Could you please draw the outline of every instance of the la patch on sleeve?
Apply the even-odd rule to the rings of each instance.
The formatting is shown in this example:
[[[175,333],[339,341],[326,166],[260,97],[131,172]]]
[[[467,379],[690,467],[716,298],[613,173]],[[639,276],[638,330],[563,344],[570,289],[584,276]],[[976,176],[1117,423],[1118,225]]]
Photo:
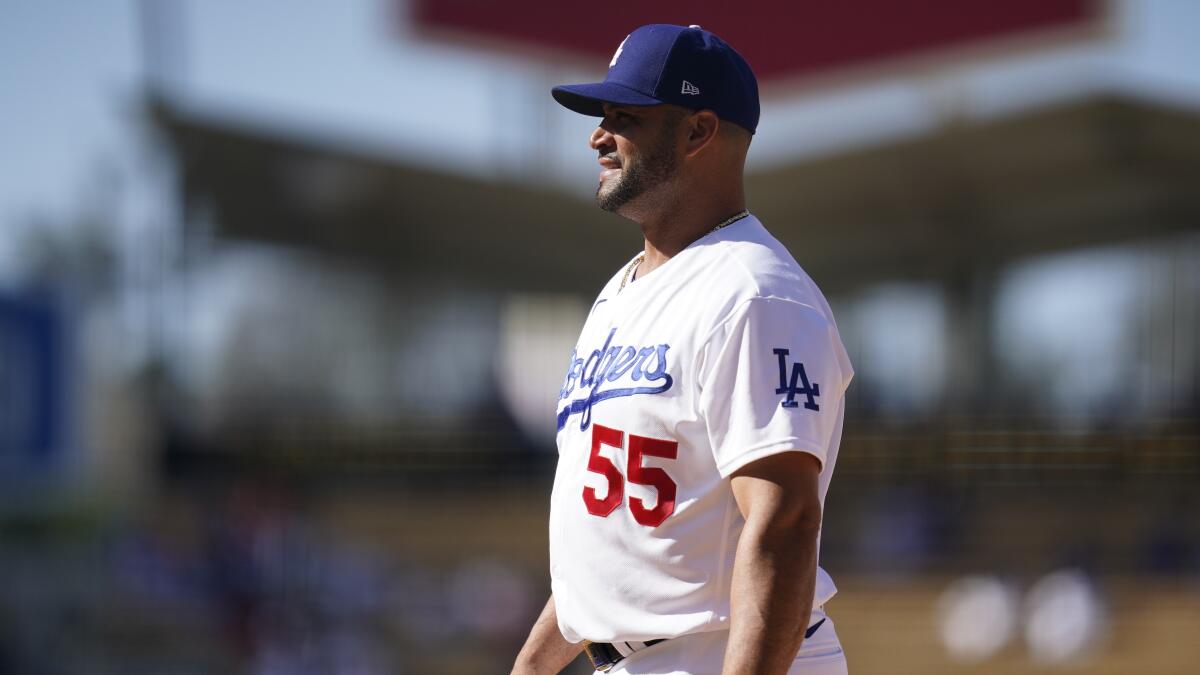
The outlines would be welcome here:
[[[781,403],[781,408],[798,408],[797,395],[805,396],[804,407],[809,410],[819,411],[819,405],[815,400],[820,394],[819,384],[815,382],[810,383],[803,363],[799,361],[792,363],[789,377],[787,358],[791,352],[787,349],[783,348],[773,348],[773,353],[778,357],[779,375],[779,387],[775,389],[775,394],[786,394],[785,398]]]

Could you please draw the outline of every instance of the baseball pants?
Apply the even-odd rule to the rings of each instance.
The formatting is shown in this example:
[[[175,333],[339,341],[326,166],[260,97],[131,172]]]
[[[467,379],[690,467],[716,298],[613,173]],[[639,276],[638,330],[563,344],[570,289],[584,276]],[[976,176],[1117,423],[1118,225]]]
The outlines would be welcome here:
[[[712,631],[682,636],[648,647],[625,658],[608,671],[607,675],[717,675],[721,672],[729,631]],[[823,622],[812,636],[804,640],[801,649],[788,672],[789,675],[847,675],[847,662],[832,621],[822,610],[814,610],[809,621],[810,626]]]

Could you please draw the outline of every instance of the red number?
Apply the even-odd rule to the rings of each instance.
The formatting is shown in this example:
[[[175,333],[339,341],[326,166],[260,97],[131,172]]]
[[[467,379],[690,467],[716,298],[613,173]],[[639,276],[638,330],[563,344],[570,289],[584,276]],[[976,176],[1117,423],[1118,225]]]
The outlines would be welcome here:
[[[588,470],[606,476],[608,483],[607,492],[603,500],[597,497],[595,488],[585,487],[583,491],[583,500],[589,513],[597,516],[606,517],[619,506],[623,498],[623,479],[617,467],[607,458],[599,454],[601,444],[620,449],[623,445],[624,432],[597,424],[593,424],[592,444],[588,464]]]
[[[678,447],[677,442],[630,435],[628,477],[631,483],[653,487],[657,490],[656,505],[652,508],[646,508],[642,499],[630,496],[629,503],[630,511],[636,521],[645,526],[656,527],[672,514],[675,508],[676,484],[662,468],[642,466],[643,456],[647,456],[676,459]]]
[[[634,496],[629,499],[630,512],[637,523],[655,528],[674,512],[677,486],[666,471],[660,468],[643,466],[643,458],[647,456],[673,459],[677,458],[678,442],[651,438],[630,434],[629,439],[628,478],[631,483],[655,488],[658,494],[654,508],[647,508],[643,500]],[[617,467],[607,458],[599,454],[600,446],[605,445],[619,449],[624,448],[624,431],[593,424],[592,444],[587,469],[591,472],[603,475],[607,481],[607,492],[603,499],[598,498],[596,488],[584,486],[583,500],[589,513],[606,518],[618,507],[624,498],[624,480]]]

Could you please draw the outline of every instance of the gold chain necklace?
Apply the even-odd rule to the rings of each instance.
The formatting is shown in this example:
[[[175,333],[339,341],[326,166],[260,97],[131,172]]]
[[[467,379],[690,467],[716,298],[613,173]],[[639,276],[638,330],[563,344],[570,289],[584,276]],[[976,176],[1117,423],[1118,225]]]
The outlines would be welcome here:
[[[640,264],[644,261],[645,253],[643,252],[629,263],[623,275],[618,291],[619,292],[626,286],[631,276]],[[707,234],[715,232],[749,215],[748,210],[744,210],[718,224],[711,230]]]

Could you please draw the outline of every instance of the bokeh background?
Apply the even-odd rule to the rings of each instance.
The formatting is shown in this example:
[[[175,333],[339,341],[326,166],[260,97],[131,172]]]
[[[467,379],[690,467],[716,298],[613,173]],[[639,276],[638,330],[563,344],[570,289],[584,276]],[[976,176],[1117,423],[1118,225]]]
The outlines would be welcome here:
[[[822,559],[842,590],[829,606],[856,673],[1196,673],[1200,662],[1200,75],[1200,4],[1189,0],[1108,0],[568,3],[545,0],[372,0],[260,2],[221,0],[3,1],[0,17],[0,673],[243,673],[250,674],[505,673],[548,592],[546,534],[556,397],[574,338],[596,290],[642,244],[636,226],[594,208],[595,158],[585,141],[595,122],[555,106],[550,85],[599,78],[620,38],[642,22],[698,23],[729,38],[760,72],[764,114],[748,163],[750,205],[829,295],[855,367],[840,460],[826,506]]]

